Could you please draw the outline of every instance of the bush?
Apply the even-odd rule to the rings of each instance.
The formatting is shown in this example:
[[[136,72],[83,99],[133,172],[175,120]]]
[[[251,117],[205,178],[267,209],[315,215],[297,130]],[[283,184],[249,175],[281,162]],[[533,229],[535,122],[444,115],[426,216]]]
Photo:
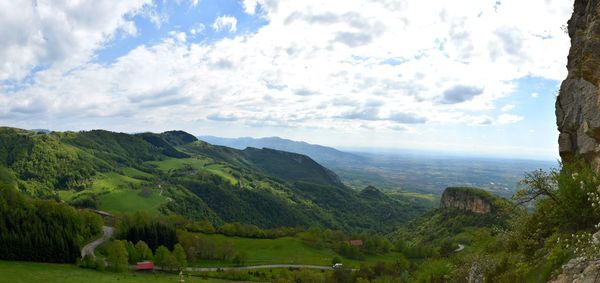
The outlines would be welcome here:
[[[240,252],[236,253],[232,260],[232,262],[236,265],[240,266],[244,265],[247,259],[247,256],[245,252]]]
[[[433,260],[428,260],[421,264],[415,276],[417,282],[422,282],[426,283],[435,282],[444,282],[449,281],[453,268],[451,264],[445,260],[435,259]]]

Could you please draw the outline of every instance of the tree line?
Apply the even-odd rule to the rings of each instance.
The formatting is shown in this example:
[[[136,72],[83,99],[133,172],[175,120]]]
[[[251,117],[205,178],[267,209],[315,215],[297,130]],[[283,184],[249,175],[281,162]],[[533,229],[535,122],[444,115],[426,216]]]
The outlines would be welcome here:
[[[112,240],[103,252],[105,257],[101,256],[95,257],[91,255],[86,255],[80,263],[80,267],[95,269],[102,271],[106,269],[116,272],[123,272],[128,270],[128,265],[144,261],[153,261],[155,265],[160,267],[165,270],[184,270],[187,266],[187,261],[186,254],[183,248],[180,244],[175,244],[172,252],[164,246],[158,246],[154,254],[149,246],[143,241],[139,241],[134,245],[131,241],[121,240]]]
[[[102,221],[100,217],[88,211],[78,211],[67,205],[48,200],[33,200],[27,198],[12,188],[0,188],[0,259],[9,260],[22,260],[44,262],[59,262],[63,263],[74,262],[80,256],[80,249],[84,242],[92,237],[101,233],[102,229]]]

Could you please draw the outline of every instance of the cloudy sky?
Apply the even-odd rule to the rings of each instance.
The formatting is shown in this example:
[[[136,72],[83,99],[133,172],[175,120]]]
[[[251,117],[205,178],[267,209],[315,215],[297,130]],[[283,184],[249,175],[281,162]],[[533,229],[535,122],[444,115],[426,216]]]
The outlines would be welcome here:
[[[415,149],[490,155],[553,159],[557,156],[554,102],[559,83],[566,75],[565,66],[570,41],[562,29],[573,10],[571,1],[545,0],[465,0],[445,1],[395,0],[296,1],[290,0],[196,0],[165,1],[137,0],[102,1],[0,0],[0,125],[24,128],[43,128],[55,130],[83,130],[100,128],[126,132],[157,131],[180,129],[199,135],[238,136],[278,136],[344,148]]]

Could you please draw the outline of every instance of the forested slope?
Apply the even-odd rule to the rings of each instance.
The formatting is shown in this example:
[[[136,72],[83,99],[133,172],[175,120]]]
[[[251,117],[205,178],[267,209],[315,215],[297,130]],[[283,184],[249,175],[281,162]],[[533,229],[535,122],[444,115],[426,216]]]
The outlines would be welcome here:
[[[159,134],[143,133],[134,135],[98,130],[79,132],[61,132],[41,133],[11,128],[0,128],[0,173],[0,180],[31,196],[61,200],[78,207],[87,207],[105,210],[115,213],[141,210],[156,214],[179,214],[192,219],[206,219],[217,225],[226,222],[240,222],[264,227],[295,226],[309,227],[314,225],[345,230],[368,230],[389,231],[424,211],[426,207],[412,200],[386,197],[370,198],[346,187],[333,172],[304,155],[268,149],[253,149],[240,150],[208,144],[183,131],[172,131]]]

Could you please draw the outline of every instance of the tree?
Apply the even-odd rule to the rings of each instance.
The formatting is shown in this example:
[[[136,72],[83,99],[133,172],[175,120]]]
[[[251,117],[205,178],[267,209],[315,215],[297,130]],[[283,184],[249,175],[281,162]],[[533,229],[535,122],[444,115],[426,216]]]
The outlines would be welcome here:
[[[444,257],[446,257],[450,256],[454,252],[457,247],[456,244],[449,240],[446,240],[442,242],[440,248],[440,255]]]
[[[171,262],[169,262],[171,255],[170,251],[164,246],[159,246],[156,251],[155,256],[155,264],[166,269],[167,269],[171,268],[169,266]]]
[[[141,261],[146,260],[151,260],[153,257],[152,252],[148,246],[145,242],[140,240],[136,243],[135,247],[138,254],[139,258]]]
[[[173,251],[173,255],[175,258],[176,262],[176,266],[178,270],[182,270],[186,268],[187,266],[187,261],[186,254],[183,248],[180,244],[176,244]]]
[[[122,272],[127,270],[128,266],[128,256],[126,246],[124,241],[118,240],[114,240],[110,245],[108,251],[108,256],[107,258],[109,266],[113,271],[118,272]]]
[[[140,255],[139,254],[133,243],[129,241],[128,240],[125,244],[128,255],[128,259],[129,263],[135,263],[141,261]]]
[[[556,181],[557,171],[546,172],[540,169],[527,173],[524,179],[519,182],[527,188],[521,189],[514,194],[513,197],[518,204],[524,204],[543,196],[548,197],[558,204],[560,203],[555,195],[558,188],[558,185]]]
[[[92,254],[86,254],[80,263],[80,267],[94,269],[96,268],[96,264],[94,256],[90,255]]]
[[[242,266],[246,262],[247,256],[245,252],[240,252],[236,253],[232,260],[234,264],[239,265],[237,266]]]
[[[399,256],[394,263],[393,268],[395,269],[395,273],[398,274],[400,274],[409,269],[410,263],[406,258],[404,255],[400,254]]]

